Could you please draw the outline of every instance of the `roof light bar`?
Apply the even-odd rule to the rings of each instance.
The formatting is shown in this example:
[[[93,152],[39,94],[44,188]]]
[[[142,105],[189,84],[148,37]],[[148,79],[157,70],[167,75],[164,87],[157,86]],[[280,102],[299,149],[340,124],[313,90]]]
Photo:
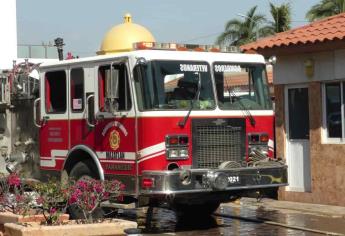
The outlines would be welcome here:
[[[239,53],[241,52],[240,48],[233,46],[225,47],[221,47],[218,45],[208,45],[186,44],[167,43],[151,42],[138,42],[133,45],[134,50],[167,50],[184,51],[188,51],[209,52],[214,52],[235,53]]]

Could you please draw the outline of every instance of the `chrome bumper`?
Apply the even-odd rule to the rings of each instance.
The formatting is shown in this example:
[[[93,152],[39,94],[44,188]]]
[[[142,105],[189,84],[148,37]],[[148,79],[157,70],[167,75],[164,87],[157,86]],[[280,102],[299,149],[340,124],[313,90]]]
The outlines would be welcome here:
[[[170,171],[144,171],[141,177],[140,181],[150,179],[153,183],[152,187],[145,188],[141,187],[140,194],[145,195],[166,195],[177,194],[200,193],[210,193],[220,191],[225,192],[223,191],[256,190],[266,188],[278,187],[287,185],[287,166],[272,167],[251,167],[228,169],[194,169]]]

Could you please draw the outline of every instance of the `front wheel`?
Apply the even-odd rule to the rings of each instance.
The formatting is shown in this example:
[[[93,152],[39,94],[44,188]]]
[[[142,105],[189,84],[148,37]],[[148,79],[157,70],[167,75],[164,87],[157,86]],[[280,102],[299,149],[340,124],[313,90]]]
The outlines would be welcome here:
[[[220,205],[220,202],[207,202],[203,204],[181,204],[177,203],[173,205],[173,209],[179,214],[184,215],[186,215],[203,216],[210,215],[216,211]]]

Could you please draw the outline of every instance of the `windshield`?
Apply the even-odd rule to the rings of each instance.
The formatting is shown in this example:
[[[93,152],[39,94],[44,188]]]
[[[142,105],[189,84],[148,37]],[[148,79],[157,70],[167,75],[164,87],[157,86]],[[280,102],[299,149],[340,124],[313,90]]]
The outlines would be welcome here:
[[[194,109],[202,110],[215,108],[215,104],[209,65],[205,62],[185,61],[151,61],[144,65],[137,65],[134,71],[134,75],[139,108],[141,110],[177,109],[182,110],[188,110],[192,105]]]
[[[216,86],[218,102],[221,109],[234,110],[241,110],[245,109],[252,110],[266,110],[273,109],[269,95],[266,74],[265,65],[261,64],[238,64],[218,62],[214,64],[214,74]]]

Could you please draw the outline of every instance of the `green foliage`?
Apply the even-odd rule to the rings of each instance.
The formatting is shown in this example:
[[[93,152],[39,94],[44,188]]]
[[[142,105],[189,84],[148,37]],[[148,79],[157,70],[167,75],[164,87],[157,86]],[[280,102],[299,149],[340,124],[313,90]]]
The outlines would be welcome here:
[[[222,45],[231,45],[238,46],[254,41],[261,36],[260,33],[260,24],[266,20],[264,16],[260,14],[256,14],[257,6],[252,7],[243,18],[243,20],[235,19],[231,20],[226,23],[225,30],[217,39],[216,43]]]
[[[252,42],[256,40],[261,37],[265,37],[271,35],[275,33],[282,32],[290,29],[291,21],[291,8],[289,3],[283,4],[279,6],[274,5],[270,2],[270,10],[273,20],[271,21],[267,20],[264,15],[256,14],[257,6],[255,6],[248,11],[246,15],[243,16],[243,20],[237,19],[233,19],[227,22],[225,27],[225,31],[217,37],[216,43],[222,45],[226,46],[231,45],[238,46]]]
[[[307,12],[306,17],[310,22],[321,19],[327,17],[335,15],[340,13],[345,12],[345,0],[322,0],[321,2],[315,5]]]
[[[271,22],[271,26],[272,33],[277,33],[286,31],[290,29],[291,27],[291,8],[289,3],[283,4],[279,6],[273,5],[275,4],[270,3],[270,12],[273,19],[273,22]]]
[[[35,182],[30,184],[26,183],[25,185],[17,174],[12,174],[8,176],[0,176],[0,211],[5,212],[11,212],[15,214],[28,215],[28,213],[43,214],[45,220],[44,224],[51,225],[55,225],[60,224],[60,216],[65,213],[68,206],[73,205],[77,206],[83,212],[86,222],[91,223],[95,222],[91,214],[99,207],[101,202],[107,200],[114,199],[118,200],[122,198],[121,192],[125,186],[118,181],[114,180],[110,181],[102,181],[89,178],[83,178],[75,182],[74,180],[64,181],[59,181],[53,178],[47,182]],[[28,187],[33,191],[26,191]]]
[[[33,185],[33,189],[38,193],[38,197],[36,199],[37,206],[38,206],[45,219],[45,223],[48,225],[55,225],[61,223],[59,220],[61,215],[66,212],[67,204],[67,199],[69,198],[68,191],[68,186],[62,186],[61,182],[54,179],[50,179],[47,183],[37,183]]]

